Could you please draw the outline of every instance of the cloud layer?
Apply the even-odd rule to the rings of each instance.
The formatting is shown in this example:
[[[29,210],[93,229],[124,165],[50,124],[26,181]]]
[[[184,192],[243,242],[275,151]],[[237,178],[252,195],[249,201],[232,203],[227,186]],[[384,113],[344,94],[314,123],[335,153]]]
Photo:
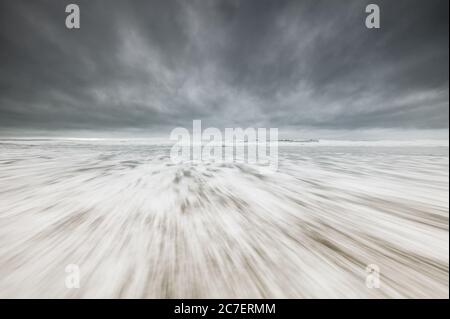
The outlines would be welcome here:
[[[81,8],[81,30],[65,29],[65,7],[70,1],[18,1],[0,2],[0,124],[4,131],[36,130],[49,131],[88,130],[138,130],[164,132],[176,126],[190,126],[193,119],[202,119],[205,124],[218,127],[252,126],[299,130],[310,128],[320,130],[421,130],[448,129],[449,97],[449,69],[448,1],[375,1],[381,7],[381,29],[367,29],[364,24],[366,4],[374,1],[271,1],[267,0],[223,1],[75,1]]]

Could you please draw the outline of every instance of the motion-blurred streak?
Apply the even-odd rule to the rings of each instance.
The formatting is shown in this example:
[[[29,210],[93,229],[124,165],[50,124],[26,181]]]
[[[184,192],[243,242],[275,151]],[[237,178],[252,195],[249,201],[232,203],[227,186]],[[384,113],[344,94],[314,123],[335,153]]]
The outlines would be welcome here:
[[[239,298],[282,297],[305,298],[358,298],[449,297],[449,243],[448,239],[449,189],[449,168],[448,147],[318,146],[285,145],[280,147],[278,172],[266,175],[259,173],[255,166],[235,163],[205,163],[174,165],[169,158],[167,146],[146,144],[69,141],[0,141],[0,297],[113,298],[213,298],[220,297]],[[65,267],[70,264],[78,265],[80,270],[80,289],[67,289]],[[376,264],[380,270],[380,287],[371,289],[366,286],[366,266]]]

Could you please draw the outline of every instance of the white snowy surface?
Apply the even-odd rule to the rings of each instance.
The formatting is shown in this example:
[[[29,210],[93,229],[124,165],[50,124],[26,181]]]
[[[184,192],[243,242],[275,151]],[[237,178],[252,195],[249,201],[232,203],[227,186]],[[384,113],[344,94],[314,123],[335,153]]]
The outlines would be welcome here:
[[[263,175],[255,166],[236,163],[205,163],[173,165],[169,157],[169,148],[162,143],[125,140],[0,140],[0,297],[75,298],[220,298],[404,298],[449,298],[449,236],[448,227],[449,205],[449,171],[448,142],[443,144],[319,143],[280,145],[278,173]],[[67,264],[78,264],[81,272],[80,289],[68,289],[65,285]],[[366,288],[366,267],[375,263],[381,270],[379,290]]]

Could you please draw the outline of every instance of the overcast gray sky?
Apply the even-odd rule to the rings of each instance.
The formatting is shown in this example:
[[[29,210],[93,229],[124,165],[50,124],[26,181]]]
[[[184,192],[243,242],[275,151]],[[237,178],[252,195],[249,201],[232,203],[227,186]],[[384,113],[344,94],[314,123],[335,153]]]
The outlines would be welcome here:
[[[420,132],[448,132],[449,100],[449,29],[448,0],[365,1],[361,0],[291,1],[257,0],[197,1],[187,0],[73,1],[0,0],[0,134],[19,134],[62,135],[77,132],[85,134],[128,132],[168,135],[175,126],[192,127],[192,119],[201,119],[205,127],[278,127],[281,131],[332,136],[358,136],[363,132]],[[76,2],[81,8],[81,29],[71,30],[65,28],[65,5]],[[366,29],[364,22],[367,3],[377,3],[381,9],[381,29]]]

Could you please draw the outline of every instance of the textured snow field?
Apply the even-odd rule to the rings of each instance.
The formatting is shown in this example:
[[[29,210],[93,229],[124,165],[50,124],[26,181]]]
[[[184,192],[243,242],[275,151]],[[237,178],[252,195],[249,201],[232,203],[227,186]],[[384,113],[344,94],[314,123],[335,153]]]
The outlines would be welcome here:
[[[434,147],[373,144],[311,145],[292,144],[279,146],[279,172],[263,175],[254,166],[235,163],[221,164],[209,163],[174,165],[170,160],[167,146],[128,141],[24,140],[0,140],[0,298],[52,297],[61,298],[261,298],[394,298],[449,297],[449,157],[448,146]],[[68,289],[65,285],[67,264],[78,264],[80,269],[80,289]],[[380,268],[380,289],[369,289],[366,285],[366,267],[371,263]]]

